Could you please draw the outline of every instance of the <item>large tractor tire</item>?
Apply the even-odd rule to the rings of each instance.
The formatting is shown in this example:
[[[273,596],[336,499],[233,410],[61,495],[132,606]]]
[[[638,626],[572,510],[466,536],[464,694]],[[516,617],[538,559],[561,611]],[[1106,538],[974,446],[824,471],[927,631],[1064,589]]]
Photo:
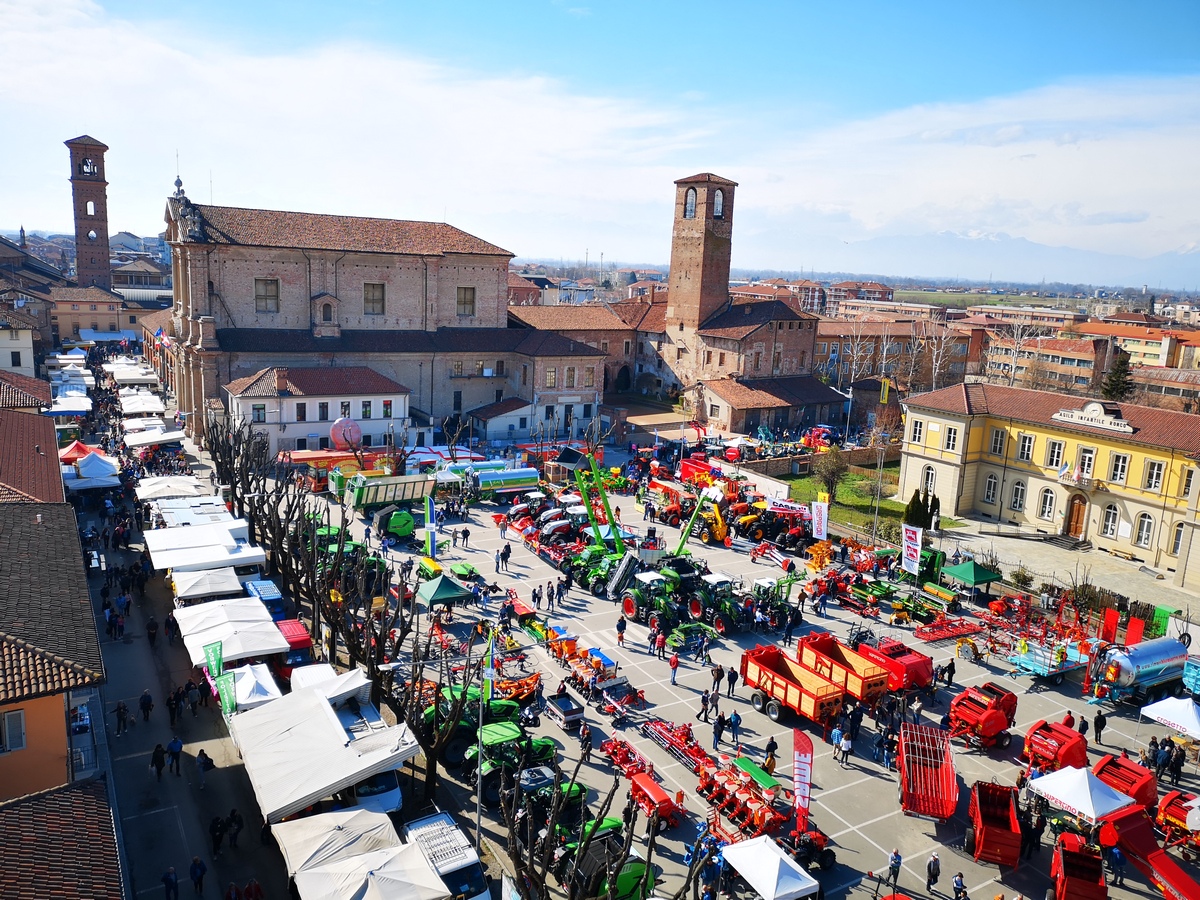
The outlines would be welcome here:
[[[714,618],[712,623],[715,631],[723,637],[729,634],[732,630],[732,622],[726,614],[722,613],[717,613]]]
[[[702,601],[697,597],[693,597],[690,601],[688,607],[688,611],[691,619],[695,621],[702,621],[704,616],[704,607]]]
[[[636,599],[632,594],[626,593],[622,598],[622,611],[627,620],[638,621],[638,605]]]
[[[448,768],[455,769],[460,767],[464,762],[466,751],[476,739],[473,732],[465,728],[459,728],[443,748],[439,758],[442,764]]]

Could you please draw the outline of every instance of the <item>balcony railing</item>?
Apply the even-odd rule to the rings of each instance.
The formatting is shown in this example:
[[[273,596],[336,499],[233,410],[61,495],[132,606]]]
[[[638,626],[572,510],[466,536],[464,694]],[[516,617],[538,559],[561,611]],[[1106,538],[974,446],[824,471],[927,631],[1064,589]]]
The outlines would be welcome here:
[[[1096,481],[1090,476],[1077,475],[1073,473],[1068,473],[1059,476],[1058,480],[1060,484],[1072,486],[1085,490],[1092,490],[1096,485]]]

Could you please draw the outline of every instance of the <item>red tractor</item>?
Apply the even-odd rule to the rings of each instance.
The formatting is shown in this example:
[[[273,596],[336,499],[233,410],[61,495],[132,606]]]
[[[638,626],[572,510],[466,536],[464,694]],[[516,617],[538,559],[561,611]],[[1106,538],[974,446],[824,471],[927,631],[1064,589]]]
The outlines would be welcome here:
[[[969,686],[951,701],[949,713],[951,739],[962,738],[968,746],[980,748],[998,747],[1004,749],[1011,744],[1012,736],[1009,730],[1016,721],[1017,696],[991,681],[981,686]]]

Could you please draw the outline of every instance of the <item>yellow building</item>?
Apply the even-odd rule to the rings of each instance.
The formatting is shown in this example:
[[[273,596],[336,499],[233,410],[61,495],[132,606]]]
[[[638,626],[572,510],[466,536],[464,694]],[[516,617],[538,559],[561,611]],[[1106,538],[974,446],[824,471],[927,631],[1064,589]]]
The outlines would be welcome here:
[[[902,499],[921,487],[937,494],[944,512],[1021,526],[1049,535],[1063,535],[1173,573],[1175,585],[1200,586],[1200,540],[1193,540],[1198,518],[1195,484],[1200,452],[1200,417],[1186,413],[1127,404],[1076,398],[1058,393],[972,383],[914,396],[907,400],[900,489]]]

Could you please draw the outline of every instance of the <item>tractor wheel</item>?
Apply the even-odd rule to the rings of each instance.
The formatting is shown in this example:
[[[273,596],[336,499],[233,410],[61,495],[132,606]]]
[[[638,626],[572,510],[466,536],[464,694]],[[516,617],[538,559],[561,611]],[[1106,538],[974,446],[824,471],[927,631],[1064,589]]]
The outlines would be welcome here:
[[[723,637],[727,635],[732,630],[732,624],[727,616],[723,613],[717,613],[714,618],[713,623],[714,630]]]
[[[818,858],[820,869],[824,871],[830,871],[836,866],[836,855],[835,851],[827,847],[821,851]]]
[[[976,846],[976,832],[974,826],[968,826],[965,832],[964,839],[964,852],[974,857]]]
[[[656,833],[661,834],[666,831],[667,831],[670,826],[670,822],[666,818],[661,818],[657,820],[656,829]]]
[[[1007,748],[1011,745],[1012,739],[1012,734],[1008,731],[1004,731],[999,734],[996,739],[996,746],[1003,750]]]
[[[500,805],[501,797],[501,779],[498,774],[487,777],[479,788],[479,797],[483,806],[489,809],[495,809]]]
[[[760,691],[754,691],[751,696],[750,701],[753,709],[758,712],[762,713],[764,711],[766,704],[766,696]]]
[[[766,703],[766,713],[769,719],[773,722],[778,723],[782,717],[783,712],[782,707],[778,700],[772,699]]]
[[[702,601],[698,597],[693,597],[690,602],[688,608],[690,618],[695,621],[702,621],[704,613],[704,609]]]
[[[442,750],[440,757],[442,764],[449,768],[459,768],[464,762],[466,751],[474,741],[475,735],[467,729],[461,728],[453,735]]]
[[[762,540],[764,536],[764,531],[761,525],[755,525],[750,529],[749,536],[751,540],[758,542]]]
[[[673,515],[668,518],[666,524],[676,528],[680,527],[681,523],[681,517]]]
[[[661,631],[660,627],[663,623],[663,618],[659,612],[651,612],[647,618],[647,625],[651,631]]]
[[[636,621],[638,618],[638,605],[635,597],[631,594],[626,593],[622,598],[622,611],[626,619]]]
[[[604,597],[608,583],[602,577],[596,577],[593,581],[590,587],[590,591],[592,595],[598,598]]]
[[[714,543],[715,538],[710,529],[704,528],[700,533],[699,538],[702,543],[706,545],[710,545]]]

